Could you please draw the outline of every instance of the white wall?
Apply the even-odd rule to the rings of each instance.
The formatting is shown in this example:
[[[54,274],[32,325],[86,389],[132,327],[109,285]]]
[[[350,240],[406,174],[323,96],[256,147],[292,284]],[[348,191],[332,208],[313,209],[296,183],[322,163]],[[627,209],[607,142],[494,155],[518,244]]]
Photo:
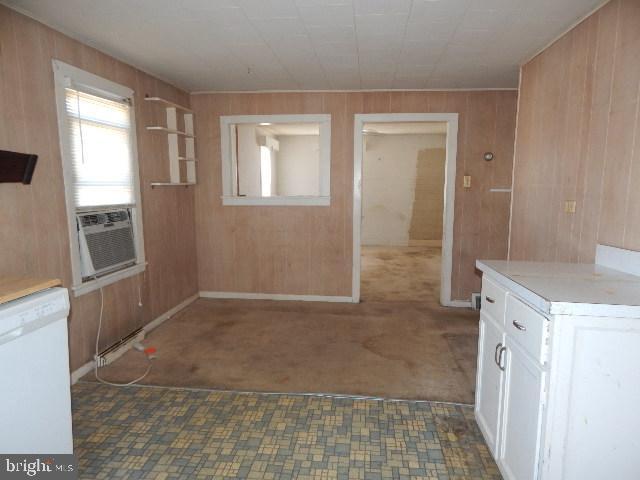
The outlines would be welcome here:
[[[249,196],[253,196],[257,197],[262,196],[261,181],[261,148],[260,141],[265,142],[264,134],[256,124],[239,124],[236,126],[238,134],[238,149],[237,156],[238,170],[239,194]],[[277,173],[278,165],[277,159],[278,153],[276,144],[271,150],[271,196],[279,195],[278,190],[278,177]],[[272,145],[278,142],[272,142],[273,137],[267,137],[267,145]]]
[[[280,196],[279,190],[278,183],[278,163],[277,159],[280,152],[272,148],[271,151],[271,196]]]
[[[283,196],[319,195],[320,168],[319,147],[319,135],[277,135],[280,146],[277,157],[277,177],[278,195]]]
[[[238,144],[237,159],[238,169],[239,195],[254,196],[261,196],[261,190],[260,149],[256,139],[256,124],[237,124]]]
[[[366,136],[363,155],[363,219],[361,236],[363,245],[378,245],[405,246],[409,244],[409,233],[415,195],[418,158],[421,149],[446,149],[446,134],[417,134],[415,135],[392,135]]]

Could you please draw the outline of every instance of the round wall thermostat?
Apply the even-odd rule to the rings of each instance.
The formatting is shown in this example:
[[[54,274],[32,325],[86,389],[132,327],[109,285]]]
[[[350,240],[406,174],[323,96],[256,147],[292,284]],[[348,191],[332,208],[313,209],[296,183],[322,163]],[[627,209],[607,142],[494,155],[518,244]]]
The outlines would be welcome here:
[[[486,161],[490,161],[494,159],[494,154],[491,152],[488,152],[484,153],[484,158]]]

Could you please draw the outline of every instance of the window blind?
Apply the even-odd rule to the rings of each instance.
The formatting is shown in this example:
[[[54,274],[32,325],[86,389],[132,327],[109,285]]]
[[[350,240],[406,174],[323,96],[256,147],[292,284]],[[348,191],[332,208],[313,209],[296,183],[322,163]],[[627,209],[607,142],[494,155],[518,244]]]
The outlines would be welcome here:
[[[92,207],[134,205],[135,201],[133,180],[134,181],[131,145],[131,125],[130,106],[123,101],[116,101],[93,95],[71,88],[65,88],[65,103],[72,164],[73,184],[73,200],[77,210]]]

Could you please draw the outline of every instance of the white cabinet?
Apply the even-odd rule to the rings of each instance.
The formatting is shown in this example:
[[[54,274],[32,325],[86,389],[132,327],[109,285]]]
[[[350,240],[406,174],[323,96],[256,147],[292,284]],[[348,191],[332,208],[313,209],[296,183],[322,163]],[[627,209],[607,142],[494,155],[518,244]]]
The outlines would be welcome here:
[[[538,465],[544,381],[544,373],[541,367],[527,356],[516,344],[508,339],[505,348],[504,360],[505,376],[502,412],[502,422],[500,448],[496,459],[505,478],[509,480],[533,480],[538,478]]]
[[[502,331],[490,317],[483,313],[480,319],[479,349],[476,394],[475,415],[492,455],[496,455],[497,436],[499,425],[499,416],[502,394],[503,373],[497,362],[499,352],[504,343],[504,335]]]
[[[541,352],[539,343],[546,343],[542,336],[547,330],[542,322],[548,321],[504,290],[501,296],[494,295],[489,311],[495,315],[495,307],[499,297],[504,305],[499,322],[483,308],[480,318],[480,326],[475,416],[488,446],[505,478],[509,480],[533,480],[538,478],[538,454],[541,426],[544,381],[545,375],[540,355],[531,355]],[[490,282],[492,292],[496,292],[496,286]]]
[[[599,480],[606,478],[621,480],[640,480],[640,309],[640,253],[599,246],[595,265],[496,261],[476,262],[483,273],[475,415],[479,427],[504,478],[508,480]]]

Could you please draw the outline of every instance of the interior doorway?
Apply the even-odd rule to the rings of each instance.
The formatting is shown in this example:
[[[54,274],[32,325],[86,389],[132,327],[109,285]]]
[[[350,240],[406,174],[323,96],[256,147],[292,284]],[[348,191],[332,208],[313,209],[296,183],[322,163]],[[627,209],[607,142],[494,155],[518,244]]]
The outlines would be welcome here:
[[[451,287],[452,247],[456,148],[457,142],[457,114],[356,114],[354,140],[354,232],[353,301],[420,301],[447,306],[457,306],[450,298]]]
[[[361,300],[377,302],[401,301],[439,303],[442,241],[447,124],[443,122],[397,122],[393,123],[365,123],[363,129],[363,161],[361,243]]]

